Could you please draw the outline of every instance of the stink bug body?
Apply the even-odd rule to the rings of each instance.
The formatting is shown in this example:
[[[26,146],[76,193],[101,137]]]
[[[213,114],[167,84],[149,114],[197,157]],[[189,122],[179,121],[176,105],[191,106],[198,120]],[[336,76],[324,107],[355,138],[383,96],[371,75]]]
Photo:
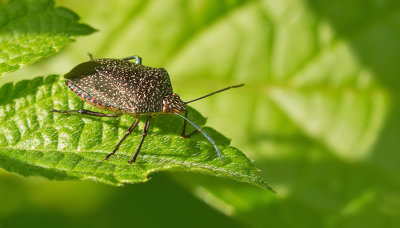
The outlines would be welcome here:
[[[178,95],[173,93],[172,87],[169,76],[166,70],[162,68],[154,68],[141,65],[141,58],[137,56],[133,56],[120,59],[93,59],[90,54],[90,61],[79,64],[64,76],[66,79],[65,84],[84,101],[96,107],[114,113],[108,114],[90,111],[85,109],[77,110],[51,110],[52,112],[67,113],[76,113],[104,117],[116,117],[126,114],[134,115],[136,119],[124,136],[115,147],[113,151],[106,156],[105,160],[114,155],[122,143],[132,132],[138,124],[140,116],[147,115],[147,119],[142,134],[141,140],[134,155],[129,161],[129,163],[135,162],[141,147],[148,132],[150,121],[152,117],[160,114],[176,114],[185,120],[182,133],[182,137],[188,137],[193,134],[185,135],[186,120],[190,123],[208,139],[213,144],[222,162],[222,157],[214,141],[202,130],[187,118],[186,104],[231,88],[242,86],[244,84],[225,88],[204,96],[188,102],[183,102]],[[136,62],[131,62],[132,58]]]

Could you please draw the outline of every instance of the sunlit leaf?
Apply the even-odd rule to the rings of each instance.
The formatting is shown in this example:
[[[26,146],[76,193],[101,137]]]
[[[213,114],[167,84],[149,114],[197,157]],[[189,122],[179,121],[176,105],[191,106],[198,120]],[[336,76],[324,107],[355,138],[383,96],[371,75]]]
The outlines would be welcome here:
[[[199,136],[189,139],[182,138],[179,134],[183,124],[183,120],[175,116],[163,115],[153,118],[151,132],[147,138],[136,163],[131,165],[127,162],[134,152],[141,138],[141,132],[137,128],[122,145],[117,154],[108,161],[103,161],[106,155],[110,153],[129,127],[134,121],[134,116],[126,116],[119,118],[105,118],[77,115],[68,115],[48,112],[52,108],[60,110],[80,109],[89,105],[84,103],[55,76],[50,76],[45,78],[40,77],[29,81],[21,81],[15,85],[7,84],[0,88],[0,120],[2,124],[0,128],[0,167],[25,175],[39,175],[54,179],[89,179],[117,185],[147,181],[150,174],[160,171],[169,170],[189,171],[230,178],[242,182],[250,183],[265,189],[271,189],[260,177],[257,170],[249,159],[237,149],[229,146],[229,141],[221,135],[212,129],[206,129],[216,141],[222,154],[223,162],[221,162],[213,146],[206,140]],[[204,123],[205,119],[191,109],[189,118],[198,123]]]

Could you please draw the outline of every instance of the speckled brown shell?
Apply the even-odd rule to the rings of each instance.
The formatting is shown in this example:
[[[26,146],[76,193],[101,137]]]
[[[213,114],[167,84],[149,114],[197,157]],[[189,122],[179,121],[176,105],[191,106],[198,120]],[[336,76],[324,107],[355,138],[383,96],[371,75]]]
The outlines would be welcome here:
[[[95,59],[78,65],[65,75],[67,86],[83,99],[95,106],[107,110],[116,111],[120,111],[137,115],[146,114],[153,114],[161,113],[163,105],[162,102],[165,96],[171,96],[173,92],[169,76],[166,70],[162,68],[154,68],[136,64],[127,60],[113,59]]]

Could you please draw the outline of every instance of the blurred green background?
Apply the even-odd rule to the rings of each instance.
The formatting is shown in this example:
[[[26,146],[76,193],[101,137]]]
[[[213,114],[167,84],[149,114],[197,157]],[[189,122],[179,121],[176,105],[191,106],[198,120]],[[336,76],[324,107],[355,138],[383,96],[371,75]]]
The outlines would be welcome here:
[[[47,227],[127,226],[148,227],[361,227],[398,227],[400,223],[400,100],[399,94],[400,76],[400,2],[395,0],[356,0],[350,1],[298,0],[222,1],[202,0],[188,1],[170,0],[137,1],[61,0],[56,5],[70,8],[81,16],[81,21],[100,30],[96,34],[81,38],[52,58],[8,75],[0,80],[0,85],[9,81],[56,73],[63,74],[77,64],[88,59],[86,53],[91,52],[95,58],[106,57],[118,58],[133,55],[142,55],[144,65],[164,67],[169,71],[174,89],[185,101],[229,85],[243,82],[247,86],[191,104],[209,119],[207,124],[232,139],[232,145],[242,150],[262,170],[261,174],[278,193],[274,194],[248,185],[196,174],[174,173],[158,173],[147,183],[116,187],[85,181],[49,181],[39,177],[24,178],[0,170],[0,227],[36,226]]]

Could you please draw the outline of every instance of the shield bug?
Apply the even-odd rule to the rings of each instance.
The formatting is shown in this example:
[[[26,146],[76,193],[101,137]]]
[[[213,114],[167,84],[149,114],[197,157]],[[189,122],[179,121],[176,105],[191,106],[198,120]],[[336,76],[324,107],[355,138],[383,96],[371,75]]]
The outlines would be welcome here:
[[[103,58],[94,60],[90,54],[90,61],[79,64],[64,76],[66,79],[65,83],[79,98],[92,105],[100,109],[112,112],[111,114],[107,114],[83,109],[79,110],[57,110],[51,109],[50,112],[67,113],[75,113],[103,117],[117,117],[125,114],[129,114],[135,116],[136,120],[126,132],[124,136],[117,144],[111,153],[106,156],[104,160],[108,160],[111,156],[115,154],[123,142],[132,132],[138,124],[140,116],[148,116],[142,134],[141,140],[134,155],[129,161],[129,163],[135,162],[150,126],[150,121],[152,117],[160,114],[174,114],[179,116],[185,120],[181,137],[189,137],[197,132],[201,132],[213,145],[222,162],[222,157],[220,152],[214,141],[200,128],[187,118],[186,104],[193,102],[223,91],[233,88],[243,86],[242,84],[225,88],[187,102],[183,102],[178,95],[173,93],[173,91],[168,72],[162,68],[155,68],[142,65],[140,56],[133,56],[120,59]],[[188,135],[185,134],[186,122],[194,126],[197,130]],[[128,61],[135,60],[135,62]]]

